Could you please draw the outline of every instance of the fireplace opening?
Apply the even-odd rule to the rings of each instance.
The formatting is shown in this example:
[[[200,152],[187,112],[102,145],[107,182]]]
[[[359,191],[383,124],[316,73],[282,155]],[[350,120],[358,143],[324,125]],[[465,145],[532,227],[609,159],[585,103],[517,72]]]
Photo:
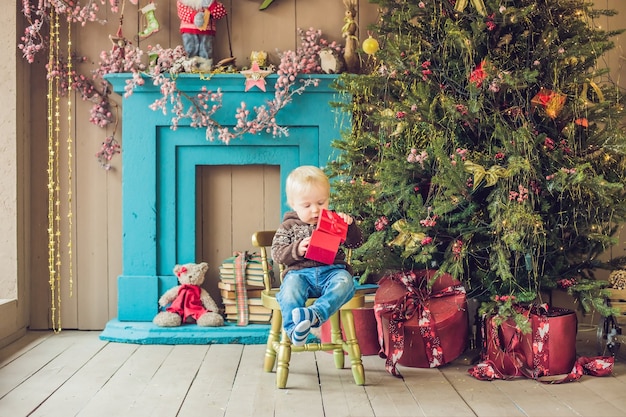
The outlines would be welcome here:
[[[222,299],[217,285],[220,280],[219,267],[224,260],[237,252],[254,250],[251,244],[251,234],[258,230],[275,229],[279,225],[281,217],[281,197],[280,166],[274,165],[202,165],[196,167],[196,262],[208,262],[209,268],[203,286],[220,306]]]

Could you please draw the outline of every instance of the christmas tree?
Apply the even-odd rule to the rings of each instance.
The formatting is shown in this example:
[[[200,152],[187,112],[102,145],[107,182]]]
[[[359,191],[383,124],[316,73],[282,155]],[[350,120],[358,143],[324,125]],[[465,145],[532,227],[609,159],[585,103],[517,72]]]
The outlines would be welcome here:
[[[483,300],[534,301],[543,290],[565,285],[582,298],[583,307],[601,307],[600,284],[593,273],[599,268],[614,269],[623,266],[623,258],[602,263],[597,256],[616,243],[615,233],[626,215],[626,140],[623,125],[622,93],[609,76],[609,70],[598,65],[602,55],[614,46],[611,39],[622,31],[604,31],[596,24],[600,17],[613,15],[615,11],[595,9],[592,4],[577,0],[370,0],[380,6],[380,19],[371,31],[381,48],[370,57],[367,74],[342,74],[336,87],[351,97],[341,107],[352,115],[352,129],[334,143],[339,157],[327,167],[334,182],[334,208],[355,214],[369,239],[354,255],[354,264],[364,279],[397,269],[438,269],[463,281],[469,294]]]

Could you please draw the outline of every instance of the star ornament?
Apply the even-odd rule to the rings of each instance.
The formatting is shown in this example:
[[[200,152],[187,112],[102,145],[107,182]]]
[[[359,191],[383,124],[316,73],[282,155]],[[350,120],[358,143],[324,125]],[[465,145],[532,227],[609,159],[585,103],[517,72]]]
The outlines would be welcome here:
[[[261,70],[259,66],[257,61],[254,61],[250,70],[240,71],[246,78],[245,85],[245,90],[246,92],[255,86],[265,92],[266,90],[266,84],[265,77],[272,73],[271,71],[265,70]]]

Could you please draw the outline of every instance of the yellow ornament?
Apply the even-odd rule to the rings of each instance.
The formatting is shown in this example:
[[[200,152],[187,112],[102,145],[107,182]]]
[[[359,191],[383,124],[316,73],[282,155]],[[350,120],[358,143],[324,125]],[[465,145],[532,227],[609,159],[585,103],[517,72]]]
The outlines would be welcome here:
[[[379,49],[379,44],[377,40],[375,39],[370,35],[363,43],[362,46],[363,51],[369,55],[372,55],[376,53]]]
[[[399,246],[404,247],[406,251],[414,252],[418,249],[421,242],[425,237],[426,239],[426,234],[419,232],[413,232],[409,230],[408,222],[404,219],[400,219],[393,224],[392,228],[399,233],[392,241],[387,244],[390,246]]]

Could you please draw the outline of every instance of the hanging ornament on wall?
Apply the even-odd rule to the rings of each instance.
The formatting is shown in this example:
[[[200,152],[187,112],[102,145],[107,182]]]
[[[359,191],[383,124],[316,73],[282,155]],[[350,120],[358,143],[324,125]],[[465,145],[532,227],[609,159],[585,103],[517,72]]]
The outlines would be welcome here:
[[[368,34],[368,38],[363,42],[362,47],[363,51],[369,55],[371,56],[372,55],[376,53],[379,49],[379,45],[378,41],[371,36],[371,34]]]

